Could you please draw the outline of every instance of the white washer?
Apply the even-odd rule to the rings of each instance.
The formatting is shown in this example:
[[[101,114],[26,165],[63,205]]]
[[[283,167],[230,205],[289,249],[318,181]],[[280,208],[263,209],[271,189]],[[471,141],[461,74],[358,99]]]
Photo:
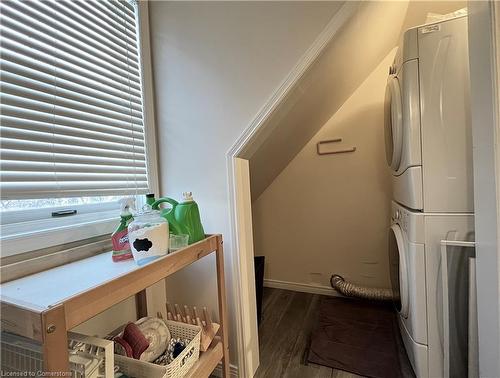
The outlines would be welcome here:
[[[423,213],[418,211],[412,211],[392,201],[391,224],[389,232],[389,251],[392,291],[399,300],[395,300],[395,306],[397,311],[401,333],[409,359],[418,378],[423,377],[437,378],[444,377],[443,320],[442,280],[440,275],[441,251],[441,240],[469,241],[473,239],[474,222],[472,214]]]
[[[385,128],[386,150],[387,160],[393,175],[393,199],[409,208],[429,212],[473,212],[473,185],[471,125],[469,99],[469,86],[467,17],[461,17],[410,29],[404,35],[404,41],[396,56],[394,64],[390,69],[386,93]]]

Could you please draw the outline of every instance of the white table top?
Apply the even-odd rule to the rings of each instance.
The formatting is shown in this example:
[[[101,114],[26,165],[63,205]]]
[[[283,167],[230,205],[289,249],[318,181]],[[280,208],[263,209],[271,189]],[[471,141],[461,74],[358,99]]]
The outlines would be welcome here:
[[[98,286],[142,267],[137,266],[133,259],[113,263],[110,252],[97,255],[67,264],[5,283],[0,285],[0,297],[2,301],[39,312],[43,311],[76,295]]]

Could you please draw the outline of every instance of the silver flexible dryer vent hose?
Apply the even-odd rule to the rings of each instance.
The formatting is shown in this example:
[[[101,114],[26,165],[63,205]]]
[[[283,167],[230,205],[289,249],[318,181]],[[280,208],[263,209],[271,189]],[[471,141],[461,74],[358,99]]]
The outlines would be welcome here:
[[[371,288],[356,285],[345,281],[343,277],[339,275],[335,274],[331,276],[330,282],[332,287],[338,292],[346,296],[351,297],[355,297],[374,300],[389,301],[393,299],[392,291],[387,289]]]

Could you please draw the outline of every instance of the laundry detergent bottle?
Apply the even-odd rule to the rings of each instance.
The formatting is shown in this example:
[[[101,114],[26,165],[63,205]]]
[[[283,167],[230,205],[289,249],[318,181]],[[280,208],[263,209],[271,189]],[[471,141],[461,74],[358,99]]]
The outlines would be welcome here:
[[[153,209],[158,210],[161,203],[168,203],[173,207],[171,208],[161,210],[161,215],[166,218],[170,226],[170,230],[173,234],[180,235],[184,234],[189,236],[188,243],[191,244],[201,240],[205,238],[204,230],[201,221],[198,205],[193,199],[192,192],[183,192],[183,201],[180,203],[168,197],[157,200],[153,205]]]
[[[113,233],[111,237],[112,241],[112,246],[113,250],[112,255],[112,260],[115,262],[121,261],[133,258],[129,242],[128,231],[128,225],[133,221],[133,217],[130,210],[135,207],[135,199],[132,197],[122,198],[119,202],[121,207],[120,222],[117,228]]]

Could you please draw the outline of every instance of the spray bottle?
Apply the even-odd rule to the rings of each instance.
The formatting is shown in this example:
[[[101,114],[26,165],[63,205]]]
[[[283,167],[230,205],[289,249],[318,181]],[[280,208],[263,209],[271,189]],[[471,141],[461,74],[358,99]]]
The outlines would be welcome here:
[[[121,209],[120,217],[121,217],[120,223],[115,231],[111,236],[112,240],[113,249],[112,256],[113,261],[116,262],[125,260],[133,258],[133,256],[130,247],[128,235],[128,227],[129,223],[134,219],[129,209],[135,209],[135,198],[131,197],[127,197],[120,200],[119,201]]]

